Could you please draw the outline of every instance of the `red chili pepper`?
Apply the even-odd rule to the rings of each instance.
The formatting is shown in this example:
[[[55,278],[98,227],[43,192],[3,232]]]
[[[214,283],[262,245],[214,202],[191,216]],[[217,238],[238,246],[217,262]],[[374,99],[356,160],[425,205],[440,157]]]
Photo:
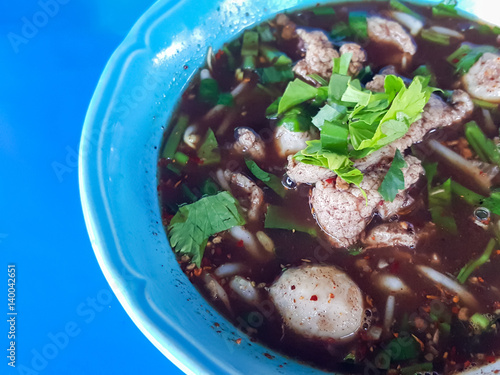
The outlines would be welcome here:
[[[312,295],[314,296],[311,296],[310,300],[313,301],[317,301],[318,299],[317,295]]]

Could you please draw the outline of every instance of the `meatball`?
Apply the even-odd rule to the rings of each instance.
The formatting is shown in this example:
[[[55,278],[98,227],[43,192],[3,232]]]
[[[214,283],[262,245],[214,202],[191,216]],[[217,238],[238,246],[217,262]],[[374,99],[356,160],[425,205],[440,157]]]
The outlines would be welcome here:
[[[413,56],[416,52],[416,46],[410,34],[397,22],[377,16],[372,16],[367,18],[368,35],[369,39],[376,43],[381,43],[390,44],[394,46],[404,53],[408,53]]]
[[[349,74],[355,76],[360,72],[363,67],[363,63],[367,61],[367,55],[364,49],[359,45],[355,43],[346,43],[340,47],[339,51],[342,56],[346,53],[352,53],[351,60],[349,66]]]
[[[353,337],[363,324],[364,316],[363,296],[361,290],[347,274],[332,266],[309,266],[305,267],[287,269],[271,287],[269,293],[286,326],[298,334],[307,338],[343,340]]]
[[[490,102],[500,103],[500,56],[492,53],[484,53],[481,57],[470,69],[467,74],[464,75],[463,80],[464,85],[469,94],[476,98]]]

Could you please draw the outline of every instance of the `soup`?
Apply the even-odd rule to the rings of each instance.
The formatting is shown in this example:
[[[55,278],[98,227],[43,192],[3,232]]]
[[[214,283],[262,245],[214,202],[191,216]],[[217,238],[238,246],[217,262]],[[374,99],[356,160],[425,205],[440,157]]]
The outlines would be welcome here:
[[[346,373],[452,373],[493,362],[500,353],[497,319],[500,315],[500,249],[499,141],[500,57],[497,46],[499,29],[461,18],[450,1],[429,8],[393,1],[320,6],[279,16],[250,30],[217,51],[209,51],[206,63],[184,93],[163,141],[158,164],[158,186],[163,222],[182,269],[203,295],[244,333],[275,350],[325,370]]]

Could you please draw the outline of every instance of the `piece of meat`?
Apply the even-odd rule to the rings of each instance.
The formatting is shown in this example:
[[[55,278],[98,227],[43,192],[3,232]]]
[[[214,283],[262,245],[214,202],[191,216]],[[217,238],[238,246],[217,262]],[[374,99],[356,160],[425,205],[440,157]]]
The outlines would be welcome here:
[[[302,150],[307,147],[306,141],[314,140],[319,138],[319,133],[315,130],[316,128],[311,126],[310,130],[306,132],[294,132],[289,130],[283,126],[277,126],[275,133],[275,145],[279,155],[285,157],[289,155],[294,154]]]
[[[360,170],[364,170],[384,159],[392,159],[397,148],[402,152],[414,143],[422,141],[423,137],[431,130],[436,128],[448,126],[464,122],[471,115],[474,108],[474,104],[467,93],[461,90],[455,90],[452,96],[449,104],[446,103],[436,95],[432,95],[429,101],[424,108],[421,119],[413,123],[406,134],[402,137],[374,152],[366,157],[355,161],[354,166]]]
[[[373,77],[371,81],[367,83],[365,87],[370,90],[374,92],[383,92],[386,90],[384,89],[385,77],[388,75],[398,75],[398,74],[395,67],[391,65],[390,65],[380,70],[380,72]]]
[[[309,80],[308,75],[313,74],[317,74],[324,78],[328,78],[332,75],[333,58],[339,57],[339,53],[334,48],[327,36],[323,31],[307,31],[300,28],[296,30],[297,33],[304,43],[306,50],[304,59],[300,60],[293,68],[294,72],[305,79]]]
[[[297,268],[291,268],[282,273],[281,277],[269,288],[269,294],[282,318],[285,325],[296,333],[306,338],[342,340],[350,339],[358,332],[364,321],[364,305],[362,291],[347,274],[332,266],[308,266]]]
[[[267,206],[264,201],[264,193],[251,179],[240,173],[235,173],[228,170],[224,170],[224,177],[229,184],[231,190],[240,203],[247,211],[247,216],[250,221],[255,221],[260,220],[267,210]]]
[[[364,49],[359,45],[355,43],[346,43],[341,46],[339,50],[340,54],[343,55],[346,53],[352,53],[351,60],[349,66],[349,74],[353,76],[357,75],[363,67],[364,61],[365,63],[367,59],[367,55]]]
[[[371,16],[367,18],[368,36],[370,40],[376,43],[390,44],[396,47],[402,52],[412,55],[416,54],[416,46],[411,36],[398,22],[390,20],[377,16]]]
[[[291,154],[288,158],[287,173],[289,178],[293,181],[297,183],[302,183],[313,184],[319,181],[328,179],[336,176],[335,172],[329,169],[313,165],[297,162]]]
[[[361,239],[366,248],[388,247],[399,246],[403,246],[411,248],[415,248],[419,238],[412,225],[406,222],[392,222],[379,225],[372,229]]]
[[[347,247],[357,242],[361,234],[375,213],[379,213],[383,220],[396,214],[399,210],[408,206],[413,202],[407,191],[410,186],[416,183],[423,171],[420,161],[414,157],[408,156],[404,158],[408,166],[402,169],[405,180],[405,190],[399,192],[392,202],[384,201],[378,190],[389,167],[389,164],[382,164],[366,172],[360,185],[367,195],[366,201],[359,187],[352,185],[347,189],[339,189],[332,183],[325,181],[317,182],[311,194],[310,201],[313,213],[319,226],[331,237],[330,242],[337,247]]]
[[[476,98],[490,102],[500,103],[500,56],[489,52],[483,54],[481,57],[462,78],[465,88],[469,94]]]
[[[236,141],[234,145],[234,149],[240,153],[249,155],[253,159],[257,160],[261,160],[265,158],[265,146],[264,142],[259,135],[255,133],[252,129],[244,127],[239,127],[235,129],[235,135]]]

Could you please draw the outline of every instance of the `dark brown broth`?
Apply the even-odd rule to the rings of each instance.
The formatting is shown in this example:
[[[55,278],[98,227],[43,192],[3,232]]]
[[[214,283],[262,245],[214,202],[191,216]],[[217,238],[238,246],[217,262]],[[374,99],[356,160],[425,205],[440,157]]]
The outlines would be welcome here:
[[[469,260],[479,257],[490,238],[471,220],[473,208],[456,199],[454,211],[459,233],[455,236],[439,230],[416,249],[394,247],[369,250],[354,256],[344,249],[332,249],[322,234],[317,240],[304,233],[273,229],[265,230],[277,245],[275,257],[264,263],[256,261],[234,242],[226,241],[206,251],[203,266],[213,269],[227,262],[242,262],[248,266],[248,271],[242,275],[255,282],[270,285],[280,274],[283,268],[305,264],[304,259],[311,263],[332,264],[346,271],[365,294],[373,300],[372,314],[383,317],[387,294],[374,287],[370,273],[362,272],[356,264],[361,260],[375,269],[380,258],[389,260],[391,273],[400,277],[415,293],[410,296],[397,297],[395,329],[407,323],[409,314],[424,316],[432,301],[427,296],[436,296],[443,300],[446,310],[453,307],[452,297],[417,274],[414,264],[426,264],[441,272],[455,275]],[[213,302],[217,308],[239,328],[250,333],[264,344],[298,359],[332,371],[359,373],[369,368],[369,363],[376,363],[376,356],[392,337],[385,337],[374,351],[369,351],[372,344],[364,338],[365,332],[361,332],[357,340],[342,344],[321,342],[302,338],[284,328],[278,313],[252,307],[233,297],[231,301],[235,315],[231,315],[220,301]],[[176,205],[187,202],[174,182],[180,179],[199,197],[201,193],[199,188],[203,181],[213,176],[217,168],[227,168],[250,175],[243,158],[232,150],[233,132],[229,131],[217,136],[223,158],[220,165],[207,167],[199,166],[194,151],[183,145],[180,149],[192,158],[179,178],[167,169],[168,162],[160,159],[158,171],[160,201],[165,225],[169,222]],[[440,340],[440,354],[434,361],[434,371],[440,372],[451,371],[450,358],[457,363],[470,360],[470,353],[479,352],[488,356],[500,354],[500,339],[494,335],[483,335],[481,344],[478,348],[477,337],[469,335],[454,315],[451,323],[453,336]],[[429,65],[437,77],[438,87],[447,90],[456,88],[456,77],[445,58],[457,48],[457,43],[445,48],[417,38],[418,52],[409,67],[399,70],[409,76],[414,69],[423,64]],[[266,141],[270,142],[274,123],[265,118],[265,110],[275,98],[270,96],[252,96],[242,105],[238,105],[232,124],[252,127]],[[483,277],[485,282],[467,286],[480,303],[482,313],[493,312],[498,306],[492,305],[500,298],[500,294],[487,285],[500,286],[499,261],[494,259],[474,275]],[[289,190],[285,200],[279,197],[259,181],[266,194],[266,201],[281,206],[305,224],[316,225],[308,204],[309,187],[303,185],[295,190]],[[220,122],[202,122],[202,117],[210,108],[192,99],[199,83],[195,80],[183,96],[177,112],[190,114],[190,122],[217,131]],[[418,228],[423,228],[431,218],[426,206],[426,182],[420,184],[415,193],[422,206],[399,219],[408,221]],[[335,4],[336,15],[342,20],[346,20],[350,10],[383,11],[387,9],[387,3]],[[330,24],[326,16],[317,16],[306,10],[290,16],[299,26],[322,27],[328,32]],[[391,50],[368,44],[366,48],[369,62],[375,72],[387,64]],[[260,167],[281,177],[285,171],[285,160],[277,155],[268,155]],[[223,72],[225,66],[224,60],[216,65],[214,74],[225,90],[233,89],[237,82],[228,80]],[[465,32],[466,40],[480,44],[495,44],[494,38],[470,30]],[[342,360],[352,349],[364,360],[358,364],[350,364]],[[201,279],[193,275],[193,271],[185,270],[191,280],[210,301]],[[446,129],[444,137],[451,139],[463,136],[462,128]],[[456,29],[458,21],[444,18],[439,25]],[[425,343],[428,331],[418,332],[414,329],[410,332]],[[482,126],[483,118],[477,110],[472,117]],[[414,8],[426,16],[430,15],[429,8]],[[263,222],[248,228],[254,231],[263,229]],[[300,56],[299,51],[287,51],[290,56]],[[430,263],[435,253],[439,258],[439,263]],[[443,359],[443,352],[449,352],[447,359]],[[440,170],[441,175],[446,176],[447,170]],[[298,48],[288,45],[281,49]],[[420,356],[417,363],[426,361]],[[370,226],[379,221],[375,217]],[[284,85],[277,90],[283,92]],[[429,320],[429,324],[439,324]]]

